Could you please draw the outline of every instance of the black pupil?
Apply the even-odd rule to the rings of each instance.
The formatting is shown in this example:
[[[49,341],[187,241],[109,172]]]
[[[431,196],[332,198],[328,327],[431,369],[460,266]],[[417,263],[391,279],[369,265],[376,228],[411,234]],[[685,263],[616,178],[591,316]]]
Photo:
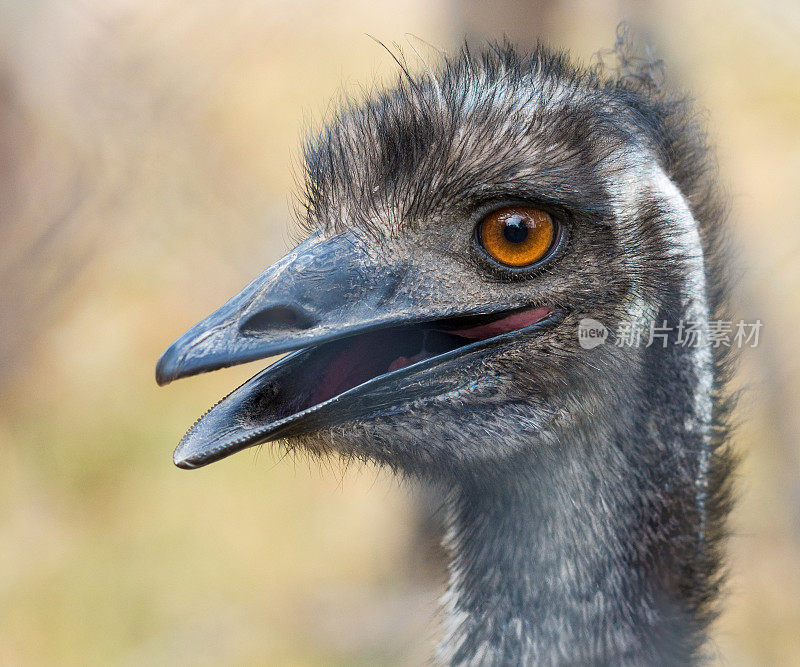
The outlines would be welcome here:
[[[511,243],[518,244],[523,242],[528,237],[529,229],[524,219],[520,216],[514,216],[506,220],[503,230],[504,238]]]

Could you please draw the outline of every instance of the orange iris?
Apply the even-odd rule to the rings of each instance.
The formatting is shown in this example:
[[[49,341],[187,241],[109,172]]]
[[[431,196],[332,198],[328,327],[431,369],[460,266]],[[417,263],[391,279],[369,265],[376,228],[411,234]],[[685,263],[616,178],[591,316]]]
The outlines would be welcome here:
[[[555,226],[550,215],[544,211],[530,207],[515,206],[500,209],[491,213],[481,221],[478,231],[480,242],[488,253],[499,262],[510,267],[523,267],[534,263],[543,257],[551,247],[555,236]]]

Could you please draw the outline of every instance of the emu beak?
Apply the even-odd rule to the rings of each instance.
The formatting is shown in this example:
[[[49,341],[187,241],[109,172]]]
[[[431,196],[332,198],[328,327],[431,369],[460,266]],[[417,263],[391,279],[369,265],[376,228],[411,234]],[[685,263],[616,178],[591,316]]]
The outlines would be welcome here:
[[[162,355],[156,367],[156,380],[161,386],[176,379],[296,350],[249,380],[206,413],[184,436],[173,455],[178,467],[196,468],[253,445],[357,419],[368,419],[416,399],[443,394],[458,388],[451,375],[435,371],[456,356],[478,356],[513,334],[541,329],[558,318],[550,307],[510,309],[506,303],[460,308],[450,299],[434,298],[404,261],[377,264],[351,234],[347,233],[326,239],[314,235],[269,268],[223,306],[177,339]]]

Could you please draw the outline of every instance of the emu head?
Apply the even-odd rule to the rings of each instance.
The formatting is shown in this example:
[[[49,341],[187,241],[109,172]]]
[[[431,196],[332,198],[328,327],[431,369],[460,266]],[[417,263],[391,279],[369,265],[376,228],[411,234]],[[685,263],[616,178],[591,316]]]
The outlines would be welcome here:
[[[177,340],[161,357],[157,370],[158,383],[290,351],[217,404],[190,429],[174,453],[177,466],[196,468],[256,444],[285,439],[291,447],[374,460],[408,473],[438,479],[503,472],[503,463],[551,449],[569,433],[599,433],[622,424],[645,428],[634,413],[658,375],[688,407],[687,428],[705,429],[711,418],[707,381],[712,361],[706,349],[687,352],[687,365],[668,364],[660,346],[614,345],[613,332],[607,343],[589,351],[579,345],[579,322],[588,315],[611,330],[637,329],[686,316],[705,323],[708,313],[700,231],[689,207],[704,167],[682,109],[638,79],[614,81],[577,69],[564,58],[540,48],[524,58],[505,45],[475,56],[465,51],[422,77],[403,76],[394,88],[345,107],[306,147],[303,221],[309,237],[259,276],[239,294]]]

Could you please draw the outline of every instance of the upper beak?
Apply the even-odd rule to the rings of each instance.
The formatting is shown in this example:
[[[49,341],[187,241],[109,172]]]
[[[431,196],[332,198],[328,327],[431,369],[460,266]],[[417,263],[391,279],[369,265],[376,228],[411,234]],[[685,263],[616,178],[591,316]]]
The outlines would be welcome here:
[[[161,355],[156,368],[156,380],[161,386],[179,378],[259,359],[376,328],[422,320],[437,315],[402,294],[406,269],[404,265],[379,266],[362,250],[354,236],[346,233],[327,239],[313,236],[280,259],[224,305],[181,336]]]

